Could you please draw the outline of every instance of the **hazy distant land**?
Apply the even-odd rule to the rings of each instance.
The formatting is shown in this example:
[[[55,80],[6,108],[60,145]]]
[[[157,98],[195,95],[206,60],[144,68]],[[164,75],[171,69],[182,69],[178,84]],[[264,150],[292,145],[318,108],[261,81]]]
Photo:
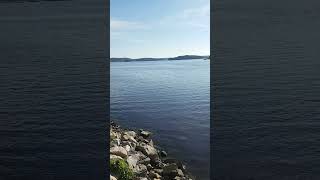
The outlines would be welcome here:
[[[111,62],[121,62],[138,61],[153,61],[170,60],[179,60],[196,59],[209,60],[210,58],[210,56],[206,56],[192,55],[184,55],[182,56],[173,57],[167,58],[135,58],[137,59],[129,58],[111,58]]]

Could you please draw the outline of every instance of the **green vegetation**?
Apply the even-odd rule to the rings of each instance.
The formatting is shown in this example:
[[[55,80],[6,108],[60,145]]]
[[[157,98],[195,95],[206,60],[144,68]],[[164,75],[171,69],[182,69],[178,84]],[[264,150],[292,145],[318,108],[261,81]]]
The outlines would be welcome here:
[[[126,161],[121,159],[111,159],[110,162],[110,167],[111,173],[118,177],[118,180],[132,180],[134,178],[134,174],[132,170],[129,167]]]

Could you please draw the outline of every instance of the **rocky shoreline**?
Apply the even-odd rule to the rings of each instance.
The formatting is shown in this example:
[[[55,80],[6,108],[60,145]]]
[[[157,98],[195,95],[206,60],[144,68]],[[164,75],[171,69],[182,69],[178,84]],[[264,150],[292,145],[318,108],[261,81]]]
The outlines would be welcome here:
[[[157,149],[153,142],[151,138],[152,133],[141,129],[138,131],[127,130],[122,128],[117,124],[111,121],[110,128],[110,179],[113,180],[195,180],[186,169],[186,166],[176,159],[168,158],[167,154],[165,151]]]

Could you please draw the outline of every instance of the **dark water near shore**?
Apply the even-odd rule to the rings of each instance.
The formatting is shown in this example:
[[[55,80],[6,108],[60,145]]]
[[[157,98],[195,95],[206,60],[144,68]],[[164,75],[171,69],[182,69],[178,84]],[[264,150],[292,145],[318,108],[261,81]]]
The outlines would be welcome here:
[[[78,1],[67,1],[51,2],[47,1],[11,3],[0,2],[0,24],[1,28],[0,39],[0,171],[0,180],[15,179],[78,179],[107,179],[107,146],[106,142],[107,98],[106,53],[104,21],[104,4],[100,1]]]
[[[214,121],[213,125],[214,135],[212,157],[213,155],[213,174],[216,179],[255,179],[260,180],[309,179],[315,180],[320,179],[320,71],[320,53],[319,49],[320,35],[320,2],[315,0],[305,1],[251,1],[247,0],[241,1],[226,0],[214,3],[215,14],[213,18],[214,28],[213,34],[215,41],[214,47],[215,55],[213,67],[213,80],[214,86],[213,90],[214,109],[213,113]]]
[[[169,155],[185,162],[190,169],[192,173],[201,179],[209,179],[209,129],[210,125],[209,114],[209,105],[210,99],[209,95],[210,89],[209,85],[210,75],[209,61],[201,60],[180,60],[176,61],[155,61],[133,62],[111,62],[111,117],[118,119],[120,125],[130,128],[141,128],[149,130],[153,132],[156,143],[167,151]]]

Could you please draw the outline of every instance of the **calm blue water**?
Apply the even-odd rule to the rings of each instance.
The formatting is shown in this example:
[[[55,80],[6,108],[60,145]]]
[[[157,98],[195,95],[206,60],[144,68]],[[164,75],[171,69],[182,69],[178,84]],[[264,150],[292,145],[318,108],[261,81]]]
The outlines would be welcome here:
[[[177,61],[155,61],[133,62],[111,62],[111,117],[118,119],[121,125],[130,128],[141,128],[151,130],[154,134],[155,139],[157,144],[166,150],[170,155],[186,162],[192,173],[202,179],[209,179],[209,134],[210,122],[209,118],[210,88],[210,73],[209,61],[201,60],[181,60]]]

